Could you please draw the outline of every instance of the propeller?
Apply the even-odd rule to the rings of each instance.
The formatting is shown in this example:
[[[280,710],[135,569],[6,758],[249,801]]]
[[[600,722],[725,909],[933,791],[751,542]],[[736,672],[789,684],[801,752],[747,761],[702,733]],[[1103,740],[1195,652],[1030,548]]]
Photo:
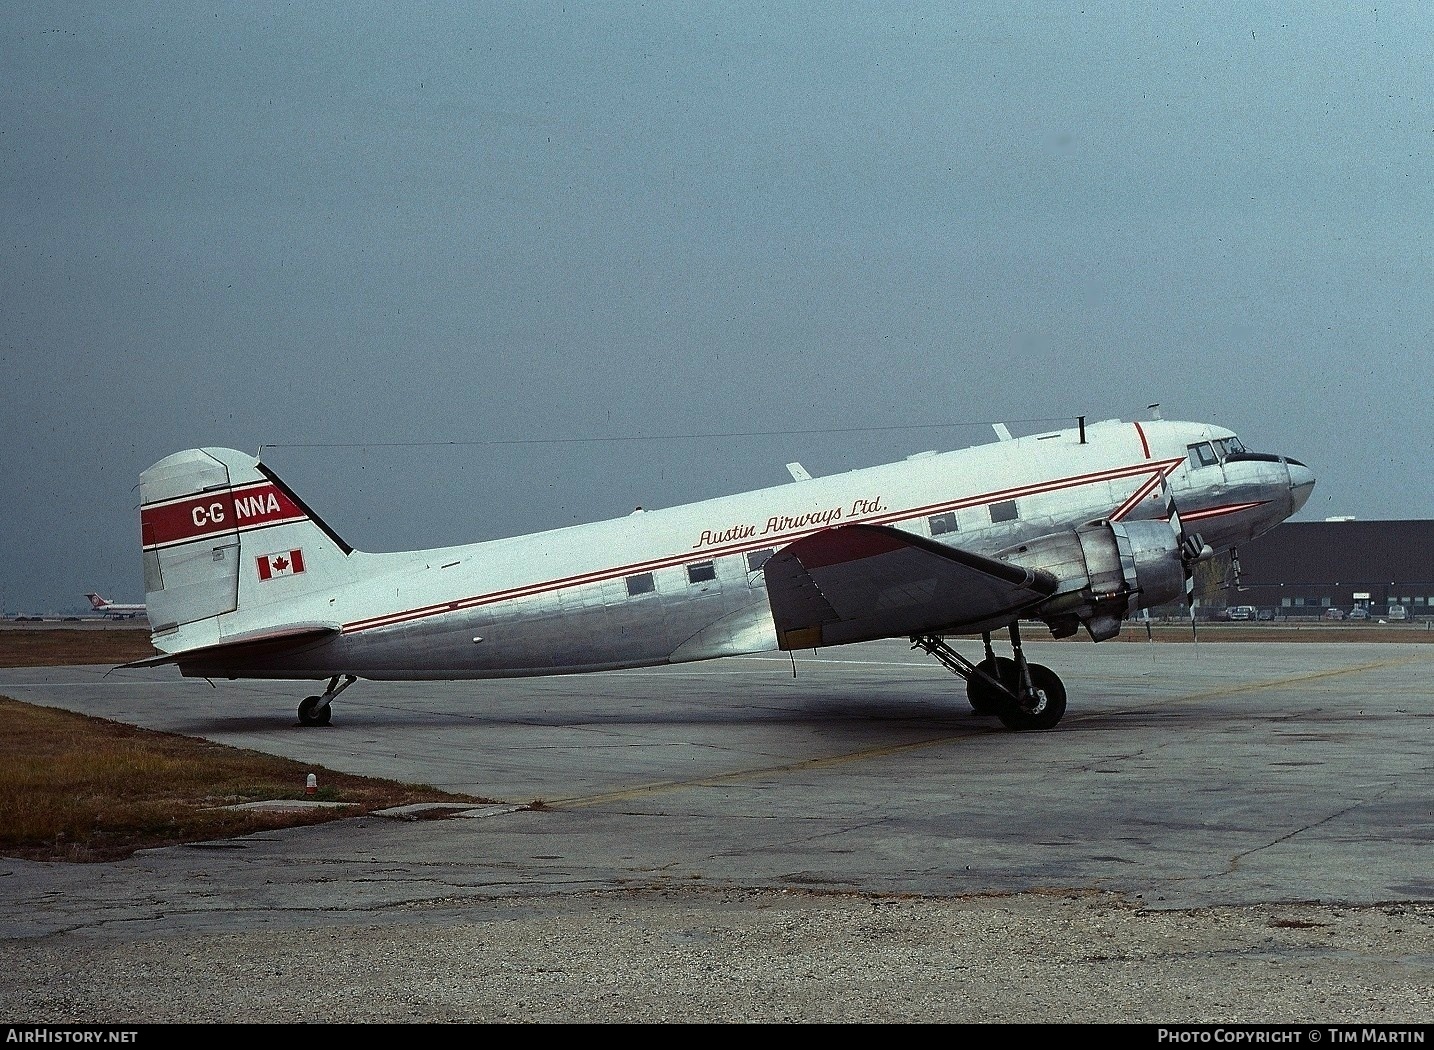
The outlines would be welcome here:
[[[1212,553],[1199,533],[1187,533],[1181,520],[1173,492],[1166,475],[1162,475],[1161,482],[1166,504],[1166,517],[1176,537],[1183,572],[1187,607],[1192,628],[1192,639],[1196,639],[1196,621],[1194,611],[1194,566],[1204,557]]]
[[[1238,548],[1231,547],[1231,557],[1232,579],[1234,589],[1238,592],[1245,589],[1241,581],[1241,568],[1239,559]]]

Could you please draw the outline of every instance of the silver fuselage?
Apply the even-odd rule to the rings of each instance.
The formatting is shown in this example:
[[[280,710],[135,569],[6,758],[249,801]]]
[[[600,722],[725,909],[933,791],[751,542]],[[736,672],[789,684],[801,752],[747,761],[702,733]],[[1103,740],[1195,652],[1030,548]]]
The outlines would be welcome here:
[[[417,552],[348,555],[346,578],[327,589],[260,601],[254,596],[217,620],[219,631],[237,634],[273,619],[331,621],[342,626],[337,635],[262,663],[190,663],[183,673],[215,676],[299,678],[346,673],[373,679],[450,679],[565,674],[694,660],[772,650],[778,645],[760,564],[764,554],[818,530],[858,522],[885,525],[984,555],[1097,519],[1139,521],[1166,516],[1165,476],[1185,524],[1215,554],[1263,533],[1300,509],[1315,480],[1298,462],[1241,452],[1199,466],[1194,447],[1233,440],[1234,433],[1216,426],[1168,421],[1110,422],[941,453],[924,453],[900,462],[542,533]]]

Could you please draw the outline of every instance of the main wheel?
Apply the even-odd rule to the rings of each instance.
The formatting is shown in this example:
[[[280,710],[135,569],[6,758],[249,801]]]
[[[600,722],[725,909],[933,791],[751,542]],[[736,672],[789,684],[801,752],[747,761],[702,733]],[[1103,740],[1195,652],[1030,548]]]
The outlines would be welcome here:
[[[332,709],[330,704],[321,704],[321,696],[313,695],[305,698],[298,707],[298,715],[300,723],[305,726],[326,726],[330,724]]]
[[[1040,731],[1052,729],[1058,724],[1066,709],[1066,693],[1060,678],[1047,666],[1036,664],[1027,664],[1033,688],[1044,695],[1032,710],[1012,703],[1005,705],[996,712],[1006,728],[1016,731],[1036,730]]]
[[[996,714],[1013,703],[1010,699],[979,679],[970,679],[968,683],[968,700],[974,712],[985,715]],[[1014,691],[1020,682],[1015,660],[1003,657],[985,658],[976,665],[977,669],[995,678]]]

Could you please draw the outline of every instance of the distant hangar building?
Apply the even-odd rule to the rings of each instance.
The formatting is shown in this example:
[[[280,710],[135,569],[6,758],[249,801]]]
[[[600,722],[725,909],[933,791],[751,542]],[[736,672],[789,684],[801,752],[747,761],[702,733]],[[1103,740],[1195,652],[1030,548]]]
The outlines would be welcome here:
[[[1434,520],[1375,520],[1329,519],[1321,521],[1286,521],[1268,533],[1238,547],[1241,590],[1221,589],[1201,603],[1213,612],[1227,606],[1248,605],[1282,618],[1321,618],[1331,607],[1347,613],[1362,607],[1372,617],[1389,617],[1391,606],[1403,606],[1409,619],[1434,619]]]

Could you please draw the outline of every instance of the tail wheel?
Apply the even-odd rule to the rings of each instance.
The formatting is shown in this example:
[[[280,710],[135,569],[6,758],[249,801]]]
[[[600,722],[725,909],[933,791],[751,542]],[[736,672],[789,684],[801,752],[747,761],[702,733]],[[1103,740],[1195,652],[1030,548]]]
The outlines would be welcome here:
[[[1036,664],[1027,664],[1033,688],[1044,695],[1037,703],[1034,710],[1007,702],[995,711],[1007,729],[1018,731],[1035,730],[1040,731],[1052,729],[1058,724],[1066,709],[1066,692],[1060,678],[1047,666]]]
[[[985,715],[999,714],[1002,709],[1012,705],[1010,699],[997,691],[979,678],[973,677],[968,679],[968,700],[974,712]],[[1015,661],[1005,657],[988,657],[976,665],[977,669],[994,678],[1013,691],[1019,689],[1019,675]]]
[[[312,695],[305,698],[298,707],[298,715],[300,723],[305,726],[326,726],[330,724],[332,709],[331,705],[327,703],[322,703],[322,696]]]

